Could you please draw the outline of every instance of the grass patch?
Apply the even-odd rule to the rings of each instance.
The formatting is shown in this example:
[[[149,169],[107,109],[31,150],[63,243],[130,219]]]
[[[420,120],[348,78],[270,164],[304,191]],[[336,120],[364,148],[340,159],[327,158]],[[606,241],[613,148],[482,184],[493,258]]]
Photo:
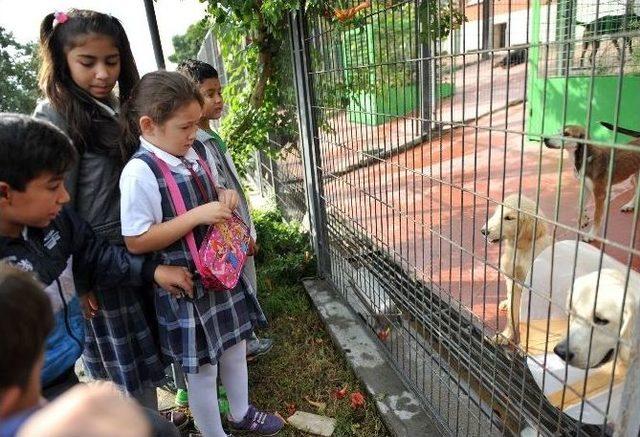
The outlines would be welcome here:
[[[258,335],[274,338],[275,344],[271,352],[250,365],[249,369],[251,401],[262,409],[279,412],[285,418],[295,409],[326,415],[337,419],[336,437],[347,436],[375,437],[388,435],[371,398],[367,395],[341,354],[334,346],[300,281],[302,277],[314,275],[315,265],[307,239],[299,231],[295,224],[284,222],[280,213],[275,210],[253,214],[261,250],[256,257],[259,286],[258,296],[268,317],[270,326]],[[349,395],[341,399],[337,399],[334,392],[346,386],[349,392],[359,391],[365,396],[366,404],[364,408],[352,409]],[[279,435],[288,436],[300,436],[305,434],[287,426]],[[322,412],[308,401],[326,403],[326,409]]]

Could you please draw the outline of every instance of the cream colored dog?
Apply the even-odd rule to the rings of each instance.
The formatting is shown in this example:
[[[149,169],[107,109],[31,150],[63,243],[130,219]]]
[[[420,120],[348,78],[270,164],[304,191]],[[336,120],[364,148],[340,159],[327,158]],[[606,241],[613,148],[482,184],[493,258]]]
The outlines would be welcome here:
[[[636,280],[631,276],[625,295],[625,274],[615,269],[602,269],[598,284],[598,271],[579,277],[574,281],[573,294],[567,293],[567,307],[570,313],[569,334],[555,346],[554,352],[570,365],[583,369],[597,367],[611,360],[619,347],[619,359],[624,363],[628,363],[630,355],[629,343],[633,336],[639,304],[639,288]],[[622,341],[618,342],[619,336]]]
[[[551,239],[548,235],[546,223],[535,218],[536,210],[536,204],[530,198],[513,194],[505,198],[503,204],[498,206],[481,231],[490,242],[503,242],[502,254],[500,260],[500,269],[505,279],[508,298],[500,303],[500,310],[507,310],[507,325],[501,334],[496,336],[496,343],[501,344],[507,344],[512,339],[516,344],[519,340],[519,332],[520,306],[522,289],[520,285],[513,280],[524,282],[529,272],[534,258],[547,247],[551,244]],[[518,213],[518,198],[520,204]],[[539,210],[538,215],[543,216]]]

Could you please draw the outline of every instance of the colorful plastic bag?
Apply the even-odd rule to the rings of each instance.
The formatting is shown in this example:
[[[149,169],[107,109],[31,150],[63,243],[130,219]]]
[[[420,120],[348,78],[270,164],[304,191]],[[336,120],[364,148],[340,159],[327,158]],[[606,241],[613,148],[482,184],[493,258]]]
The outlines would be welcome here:
[[[208,289],[214,291],[224,291],[234,289],[239,280],[248,255],[250,240],[250,229],[235,212],[232,217],[223,223],[215,224],[210,226],[199,250],[196,245],[194,236],[192,231],[185,235],[186,242],[203,284]],[[154,160],[160,169],[167,184],[173,205],[178,215],[185,214],[186,208],[182,196],[175,180],[166,163],[152,154]],[[210,169],[206,162],[199,157],[198,162],[208,176],[213,186],[215,187],[214,179]]]

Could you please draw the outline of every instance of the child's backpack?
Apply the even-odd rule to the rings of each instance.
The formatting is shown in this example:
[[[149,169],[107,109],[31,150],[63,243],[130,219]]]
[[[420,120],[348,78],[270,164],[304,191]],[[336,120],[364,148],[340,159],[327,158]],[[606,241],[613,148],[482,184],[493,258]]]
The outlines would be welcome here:
[[[235,212],[232,217],[225,222],[216,224],[210,226],[198,251],[192,230],[185,237],[188,247],[204,286],[208,289],[215,291],[225,291],[233,289],[237,284],[248,255],[250,240],[250,229]],[[160,169],[167,184],[172,202],[178,215],[185,214],[186,208],[182,196],[175,180],[166,163],[152,154],[154,160]],[[211,171],[205,159],[198,156],[198,162],[205,172],[210,180],[214,189],[216,185]]]

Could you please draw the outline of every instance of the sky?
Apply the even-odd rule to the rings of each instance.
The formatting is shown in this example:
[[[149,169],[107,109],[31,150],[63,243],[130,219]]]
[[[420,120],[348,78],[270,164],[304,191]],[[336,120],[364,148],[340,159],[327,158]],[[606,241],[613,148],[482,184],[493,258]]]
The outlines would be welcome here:
[[[42,18],[49,13],[57,11],[65,11],[71,8],[90,9],[105,13],[109,13],[121,21],[127,33],[138,68],[141,74],[157,69],[147,22],[144,4],[142,0],[0,0],[0,26],[13,33],[17,40],[24,43],[29,41],[38,42],[39,28]],[[206,5],[197,0],[156,0],[154,4],[167,69],[172,70],[175,66],[168,61],[168,56],[173,53],[172,36],[184,33],[189,26],[204,17]]]

